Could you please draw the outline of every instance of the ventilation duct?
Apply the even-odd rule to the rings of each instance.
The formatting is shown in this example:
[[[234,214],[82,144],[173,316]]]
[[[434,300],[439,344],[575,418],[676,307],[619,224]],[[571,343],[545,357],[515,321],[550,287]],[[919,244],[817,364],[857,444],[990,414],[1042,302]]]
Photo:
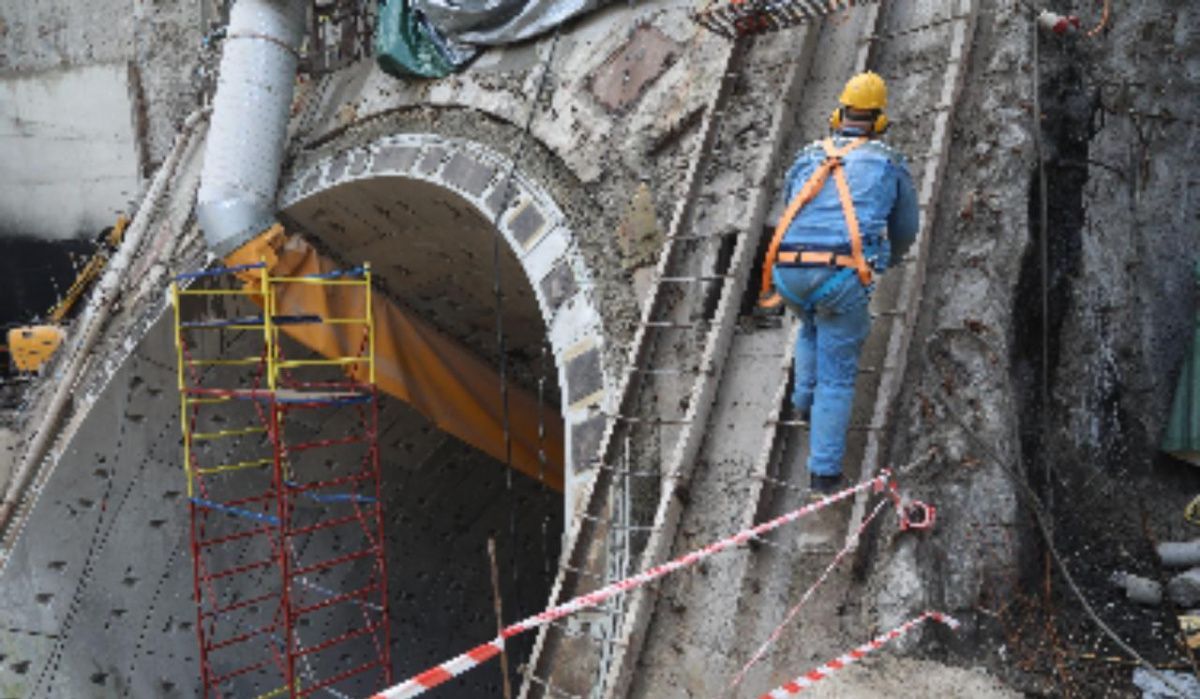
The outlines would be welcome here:
[[[233,7],[223,50],[197,204],[197,215],[210,251],[222,258],[274,224],[275,201],[286,137],[300,42],[304,34],[306,0],[239,0]]]

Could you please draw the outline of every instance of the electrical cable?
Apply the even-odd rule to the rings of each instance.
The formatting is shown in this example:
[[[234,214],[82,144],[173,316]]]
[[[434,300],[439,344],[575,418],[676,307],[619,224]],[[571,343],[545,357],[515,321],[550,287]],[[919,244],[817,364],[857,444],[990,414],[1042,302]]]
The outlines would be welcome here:
[[[1104,0],[1104,2],[1101,19],[1098,25],[1084,35],[1088,38],[1093,38],[1101,33],[1107,26],[1110,20],[1111,8],[1111,0]]]
[[[509,504],[509,558],[514,590],[519,588],[519,568],[517,564],[517,532],[516,516],[517,508],[513,488],[512,442],[510,424],[507,353],[504,328],[503,295],[500,264],[501,258],[501,240],[500,221],[510,202],[514,188],[514,175],[527,148],[518,148],[513,155],[501,185],[503,192],[493,219],[493,246],[492,255],[493,289],[495,304],[497,346],[501,389],[502,425],[505,453],[507,499]],[[541,72],[522,128],[521,139],[527,143],[530,139],[532,123],[538,109],[560,38],[560,31],[556,28],[546,55],[541,64]],[[510,682],[506,652],[502,653],[501,664],[504,686],[508,686]],[[539,413],[541,395],[539,390]]]

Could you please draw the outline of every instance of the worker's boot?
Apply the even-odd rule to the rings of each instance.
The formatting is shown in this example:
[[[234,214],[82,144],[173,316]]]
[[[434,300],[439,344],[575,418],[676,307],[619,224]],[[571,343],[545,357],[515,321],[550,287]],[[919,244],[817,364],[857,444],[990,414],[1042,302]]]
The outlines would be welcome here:
[[[814,497],[821,498],[840,492],[843,488],[844,480],[842,474],[832,475],[826,475],[810,474],[810,491]]]
[[[792,403],[788,401],[784,406],[781,418],[781,422],[786,425],[801,425],[806,426],[811,424],[811,407],[799,408]]]
[[[827,550],[843,535],[847,515],[840,502],[824,507],[803,518],[798,524],[798,530],[795,541],[800,550]],[[808,495],[810,502],[815,503],[843,489],[843,475],[824,476],[810,473],[809,480],[810,487]]]

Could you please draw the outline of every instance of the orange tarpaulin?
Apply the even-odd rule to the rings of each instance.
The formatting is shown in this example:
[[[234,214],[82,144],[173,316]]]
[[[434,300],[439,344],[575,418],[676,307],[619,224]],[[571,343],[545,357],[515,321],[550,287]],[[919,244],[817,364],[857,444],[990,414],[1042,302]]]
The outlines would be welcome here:
[[[412,405],[440,428],[503,462],[508,460],[504,438],[501,382],[498,373],[472,352],[380,294],[371,295],[376,337],[376,382],[381,390]],[[512,467],[560,491],[563,487],[563,425],[560,413],[542,406],[544,435],[539,437],[539,408],[537,398],[519,386],[508,386],[509,427]],[[269,277],[297,277],[329,272],[338,268],[298,236],[286,235],[278,225],[225,258],[229,266],[265,262]],[[364,298],[361,287],[282,283],[275,286],[276,315],[318,315],[324,318],[365,318]],[[285,325],[281,329],[300,343],[326,357],[355,355],[363,339],[361,325]],[[257,290],[259,269],[241,273],[248,292]],[[365,367],[347,366],[350,376],[366,371]],[[544,449],[544,466],[538,448]]]

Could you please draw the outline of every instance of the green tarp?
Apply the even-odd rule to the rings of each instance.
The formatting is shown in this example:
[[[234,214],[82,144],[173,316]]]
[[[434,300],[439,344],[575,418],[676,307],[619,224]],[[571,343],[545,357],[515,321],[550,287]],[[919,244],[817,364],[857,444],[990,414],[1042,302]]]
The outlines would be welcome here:
[[[384,71],[394,76],[403,77],[442,78],[454,72],[466,64],[475,54],[475,50],[468,47],[457,46],[447,40],[415,10],[411,6],[409,0],[389,0],[380,7],[375,44],[377,62]]]
[[[1200,465],[1200,314],[1198,312],[1191,341],[1191,346],[1179,378],[1166,435],[1163,441],[1162,450],[1178,458]],[[1200,282],[1200,262],[1196,269],[1197,281]]]

